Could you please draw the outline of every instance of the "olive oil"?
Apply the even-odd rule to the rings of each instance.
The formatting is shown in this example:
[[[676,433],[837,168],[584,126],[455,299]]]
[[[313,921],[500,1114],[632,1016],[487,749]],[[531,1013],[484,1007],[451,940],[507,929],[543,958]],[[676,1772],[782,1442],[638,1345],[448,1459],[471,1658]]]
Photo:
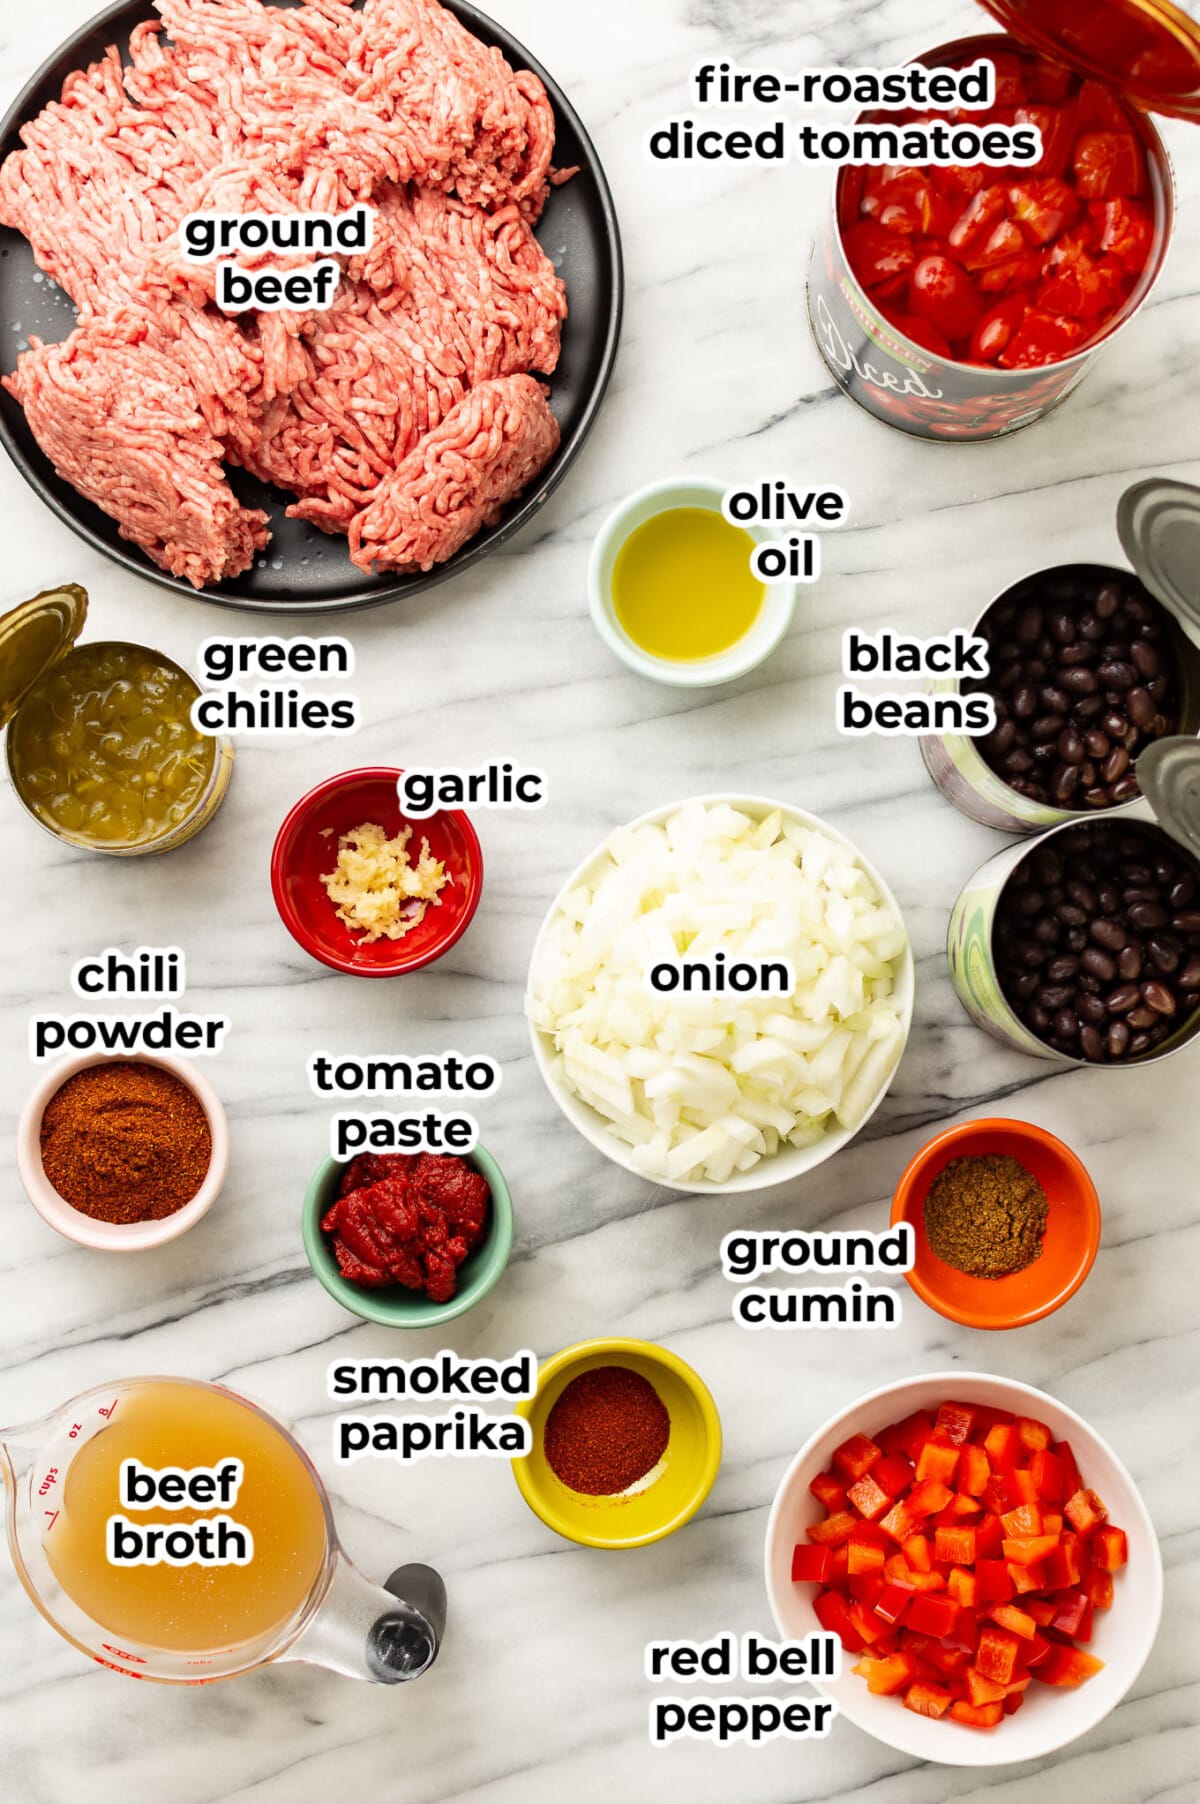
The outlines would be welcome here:
[[[669,662],[693,662],[715,657],[737,644],[752,629],[762,609],[765,587],[750,568],[755,542],[747,530],[727,522],[717,510],[695,507],[678,507],[658,513],[634,530],[619,552],[613,569],[612,594],[616,620],[630,640],[650,656]]]

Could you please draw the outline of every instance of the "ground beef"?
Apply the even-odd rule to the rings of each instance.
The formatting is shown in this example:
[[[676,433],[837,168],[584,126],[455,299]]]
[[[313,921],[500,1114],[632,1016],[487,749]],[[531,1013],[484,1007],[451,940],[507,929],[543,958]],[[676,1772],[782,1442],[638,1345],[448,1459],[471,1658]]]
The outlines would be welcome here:
[[[0,167],[0,220],[28,236],[39,263],[78,304],[82,328],[63,348],[34,345],[8,383],[54,466],[165,568],[200,585],[243,571],[266,541],[262,515],[239,507],[218,465],[222,457],[295,494],[294,515],[351,535],[355,559],[366,567],[427,569],[449,557],[541,471],[559,440],[543,391],[527,374],[551,375],[559,355],[566,290],[531,232],[553,180],[554,119],[542,82],[478,41],[436,0],[303,0],[296,8],[245,0],[154,0],[160,17],[134,30],[127,69],[116,51],[67,79],[62,96],[22,129],[22,147]],[[350,261],[329,312],[225,316],[214,307],[214,270],[182,260],[177,226],[190,211],[338,211],[363,200],[378,209],[373,249]]]
[[[468,394],[380,486],[372,502],[353,519],[349,534],[352,560],[364,570],[428,571],[460,548],[484,526],[497,523],[507,500],[527,486],[547,463],[559,444],[559,430],[541,385],[525,374],[482,383]]]
[[[61,476],[120,523],[121,535],[139,546],[166,569],[199,587],[241,574],[268,540],[265,514],[244,508],[233,494],[221,466],[221,448],[206,427],[199,402],[180,363],[117,323],[80,326],[63,345],[43,345],[35,339],[5,384],[22,404],[34,434]]]

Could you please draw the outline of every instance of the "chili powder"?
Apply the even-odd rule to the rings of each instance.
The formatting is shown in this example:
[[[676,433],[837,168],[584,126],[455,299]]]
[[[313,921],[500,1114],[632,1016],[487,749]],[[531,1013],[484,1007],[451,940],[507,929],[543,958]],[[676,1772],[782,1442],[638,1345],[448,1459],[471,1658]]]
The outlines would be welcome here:
[[[656,1390],[643,1376],[628,1367],[612,1365],[587,1370],[568,1383],[550,1410],[543,1436],[543,1449],[548,1465],[569,1489],[586,1496],[612,1496],[624,1492],[654,1469],[661,1459],[670,1437],[670,1417]]]
[[[110,1061],[83,1068],[63,1084],[46,1103],[40,1130],[41,1159],[46,1177],[58,1194],[76,1210],[94,1219],[125,1225],[162,1219],[175,1213],[198,1194],[213,1157],[211,1129],[204,1106],[188,1085],[168,1070],[142,1062]]]
[[[932,1184],[924,1203],[924,1220],[929,1246],[937,1258],[970,1276],[996,1279],[1025,1269],[1040,1256],[1048,1212],[1047,1196],[1037,1179],[1013,1156],[988,1154],[961,1157],[950,1161]]]

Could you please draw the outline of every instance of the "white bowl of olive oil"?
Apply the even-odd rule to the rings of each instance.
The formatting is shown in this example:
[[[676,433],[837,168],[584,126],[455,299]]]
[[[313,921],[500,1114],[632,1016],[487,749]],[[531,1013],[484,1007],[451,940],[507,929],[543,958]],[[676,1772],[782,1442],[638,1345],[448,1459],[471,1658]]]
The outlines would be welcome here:
[[[673,686],[698,687],[728,683],[755,668],[777,647],[792,621],[797,587],[792,581],[764,582],[751,567],[756,546],[772,537],[770,527],[735,525],[721,511],[728,485],[708,478],[680,477],[655,483],[632,494],[610,515],[596,538],[589,569],[589,606],[598,632],[610,649],[636,673]]]

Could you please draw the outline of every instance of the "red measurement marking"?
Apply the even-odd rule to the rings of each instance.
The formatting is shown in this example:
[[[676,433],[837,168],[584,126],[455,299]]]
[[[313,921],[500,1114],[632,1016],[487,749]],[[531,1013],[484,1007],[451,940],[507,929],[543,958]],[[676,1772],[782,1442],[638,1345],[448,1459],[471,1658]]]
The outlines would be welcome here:
[[[59,1472],[58,1468],[50,1468],[39,1487],[38,1495],[44,1497],[51,1491],[58,1480]]]
[[[77,1438],[82,1429],[82,1424],[75,1423],[71,1427],[68,1433],[70,1439]]]
[[[143,1665],[148,1662],[142,1657],[109,1644],[101,1644],[105,1651],[120,1659]]]
[[[61,1512],[57,1509],[53,1511],[44,1511],[43,1515],[49,1518],[48,1526],[52,1528]]]
[[[114,1414],[119,1402],[119,1397],[108,1408],[100,1407],[98,1413],[102,1418],[109,1419]]]

